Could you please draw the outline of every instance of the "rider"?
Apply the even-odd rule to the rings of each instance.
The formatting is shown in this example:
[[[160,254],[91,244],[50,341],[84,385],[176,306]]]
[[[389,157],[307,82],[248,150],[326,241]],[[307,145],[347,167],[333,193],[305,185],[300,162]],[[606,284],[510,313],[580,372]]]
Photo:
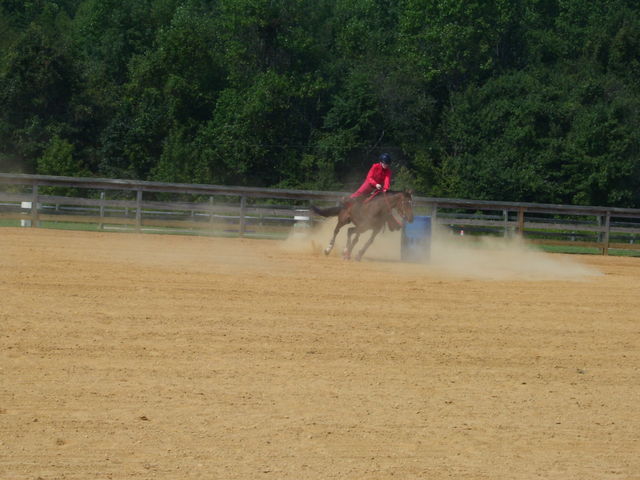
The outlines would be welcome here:
[[[391,156],[387,153],[383,153],[379,158],[379,162],[374,164],[370,169],[365,180],[356,192],[350,195],[349,199],[357,199],[362,196],[368,195],[375,191],[379,191],[386,192],[389,188],[391,180],[392,172],[390,168],[391,162]]]
[[[374,164],[370,169],[365,180],[358,190],[343,200],[343,204],[349,208],[355,202],[362,201],[363,198],[373,192],[388,192],[390,185],[392,173],[390,166],[392,159],[388,153],[383,153],[379,158],[379,162]],[[395,218],[390,214],[386,221],[388,228],[392,231],[398,230],[401,226]]]

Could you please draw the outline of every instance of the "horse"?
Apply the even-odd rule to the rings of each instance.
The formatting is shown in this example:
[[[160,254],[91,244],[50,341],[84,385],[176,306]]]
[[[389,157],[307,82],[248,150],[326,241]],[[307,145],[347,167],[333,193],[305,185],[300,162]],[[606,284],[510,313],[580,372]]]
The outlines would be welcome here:
[[[348,229],[347,244],[343,253],[343,258],[347,260],[351,258],[351,252],[358,241],[361,233],[372,230],[371,236],[356,255],[355,259],[359,262],[387,221],[391,225],[398,225],[391,211],[395,208],[405,222],[413,222],[412,191],[392,191],[382,192],[378,191],[365,200],[357,199],[348,204],[343,204],[333,207],[321,208],[311,205],[311,210],[315,213],[325,217],[338,216],[338,221],[329,244],[324,250],[325,255],[329,254],[334,247],[336,236],[342,227],[350,222],[355,225]]]

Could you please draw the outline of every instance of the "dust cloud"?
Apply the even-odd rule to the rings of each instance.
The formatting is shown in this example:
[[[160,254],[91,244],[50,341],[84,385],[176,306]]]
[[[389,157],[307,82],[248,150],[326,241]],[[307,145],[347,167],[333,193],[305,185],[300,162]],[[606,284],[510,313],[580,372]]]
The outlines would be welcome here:
[[[578,281],[602,274],[593,267],[581,264],[576,256],[546,253],[527,243],[519,237],[506,238],[485,236],[460,236],[442,227],[438,227],[432,233],[430,259],[419,265],[412,264],[412,272],[419,266],[428,274],[491,280],[567,280]],[[288,251],[323,256],[323,250],[328,244],[336,223],[336,218],[329,218],[314,227],[295,226],[287,240],[283,242],[283,248]],[[364,256],[363,261],[373,261],[409,265],[401,262],[401,232],[391,232],[387,230],[379,234]],[[337,236],[335,246],[330,255],[340,257],[346,242],[346,232],[349,226],[345,226]],[[353,253],[369,238],[370,231],[362,235]]]

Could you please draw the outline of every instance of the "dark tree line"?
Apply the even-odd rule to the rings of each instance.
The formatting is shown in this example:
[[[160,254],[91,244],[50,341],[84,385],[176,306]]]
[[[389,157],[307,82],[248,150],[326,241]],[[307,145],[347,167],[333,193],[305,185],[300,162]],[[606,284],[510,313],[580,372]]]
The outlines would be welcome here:
[[[0,0],[0,171],[204,183],[320,189],[352,189],[379,153],[388,150],[396,158],[395,186],[409,186],[426,195],[484,199],[640,207],[640,4],[633,0],[169,0]]]

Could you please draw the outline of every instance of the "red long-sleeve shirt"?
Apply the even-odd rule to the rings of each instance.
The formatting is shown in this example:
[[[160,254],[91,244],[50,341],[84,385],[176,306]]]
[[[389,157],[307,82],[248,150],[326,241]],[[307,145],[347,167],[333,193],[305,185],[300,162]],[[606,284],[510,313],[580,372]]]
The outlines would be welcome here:
[[[383,192],[389,190],[392,173],[390,168],[383,168],[381,163],[375,163],[370,169],[364,182],[355,193],[350,196],[353,198],[358,197],[369,193],[375,189],[377,184],[381,184]]]

